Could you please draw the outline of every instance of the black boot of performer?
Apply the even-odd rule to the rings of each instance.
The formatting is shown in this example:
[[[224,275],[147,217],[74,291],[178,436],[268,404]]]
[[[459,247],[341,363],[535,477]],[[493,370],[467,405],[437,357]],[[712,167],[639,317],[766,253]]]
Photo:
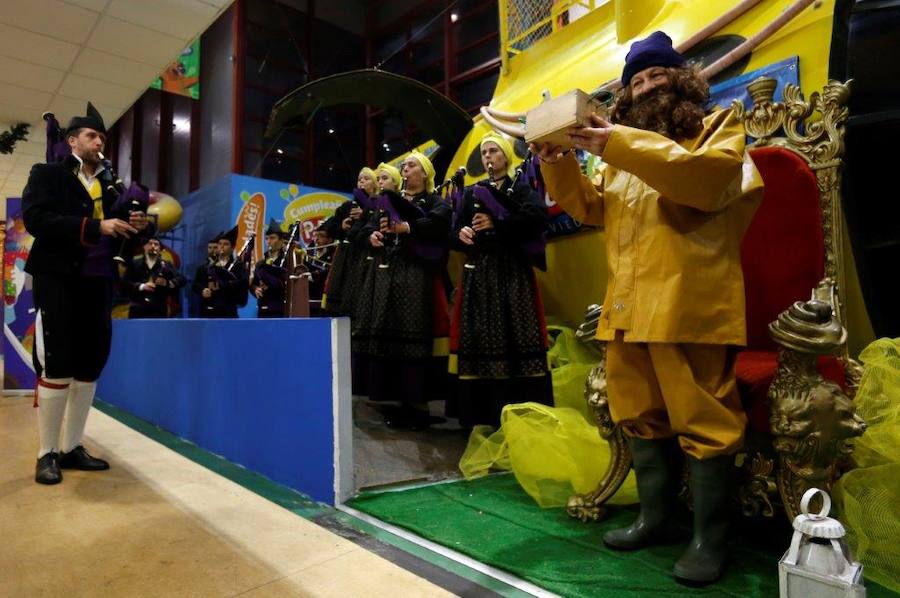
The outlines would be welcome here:
[[[78,446],[71,451],[61,453],[59,457],[59,467],[66,469],[74,469],[86,471],[97,471],[110,469],[107,461],[93,457],[85,450],[83,446]]]
[[[677,492],[680,480],[679,455],[680,451],[675,439],[653,440],[631,438],[630,443],[640,503],[640,512],[636,520],[629,526],[609,531],[604,535],[603,540],[607,547],[617,550],[634,550],[657,544],[669,543],[677,540],[679,535],[677,527],[672,518],[676,506]]]
[[[62,481],[62,474],[58,462],[58,453],[54,452],[50,452],[37,459],[35,480],[37,483],[49,485],[57,484]]]
[[[673,573],[678,582],[693,586],[706,585],[719,579],[728,553],[727,539],[730,516],[729,503],[734,456],[723,455],[702,460],[688,457],[690,467],[693,502],[693,537],[687,549],[674,566]]]

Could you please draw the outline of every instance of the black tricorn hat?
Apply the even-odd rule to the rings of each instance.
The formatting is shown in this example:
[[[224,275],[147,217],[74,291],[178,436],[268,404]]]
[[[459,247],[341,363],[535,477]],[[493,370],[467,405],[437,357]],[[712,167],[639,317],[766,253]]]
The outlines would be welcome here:
[[[266,236],[275,234],[283,237],[285,236],[285,232],[281,228],[280,224],[273,217],[269,223],[268,228],[265,233]]]
[[[233,228],[219,236],[219,240],[228,240],[232,246],[236,245],[238,233],[238,227],[236,224]]]
[[[216,234],[211,238],[208,241],[208,243],[217,243],[220,238],[224,235],[224,231],[220,231],[220,232]]]
[[[81,128],[89,128],[106,135],[107,131],[102,117],[92,104],[88,102],[85,116],[76,116],[71,119],[66,130],[66,135],[69,135]]]

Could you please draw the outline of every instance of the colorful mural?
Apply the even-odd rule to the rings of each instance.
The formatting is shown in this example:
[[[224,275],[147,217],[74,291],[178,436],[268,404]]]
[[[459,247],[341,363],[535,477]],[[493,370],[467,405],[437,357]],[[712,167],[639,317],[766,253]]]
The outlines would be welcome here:
[[[151,84],[151,88],[190,97],[195,100],[199,99],[200,89],[199,77],[200,61],[200,40],[199,38],[182,51],[178,58],[171,62],[156,80]]]
[[[173,250],[185,260],[184,274],[190,279],[206,258],[206,241],[220,232],[238,226],[237,250],[241,248],[252,233],[256,234],[253,261],[261,259],[264,249],[264,232],[272,218],[280,222],[283,230],[287,230],[296,220],[301,222],[302,239],[306,244],[313,241],[315,228],[334,213],[338,206],[350,199],[351,195],[324,189],[242,175],[229,175],[181,199],[184,211],[182,221],[173,231]],[[197,315],[196,297],[190,294],[190,282],[184,291],[183,303],[190,305],[189,315]],[[254,317],[256,313],[255,299],[251,298],[247,305],[239,310],[240,317]]]
[[[34,338],[35,320],[31,281],[23,269],[34,238],[25,229],[21,213],[21,198],[8,198],[6,206],[7,215],[3,259],[3,302],[4,306],[3,319],[4,390],[34,389],[35,377],[31,357]]]

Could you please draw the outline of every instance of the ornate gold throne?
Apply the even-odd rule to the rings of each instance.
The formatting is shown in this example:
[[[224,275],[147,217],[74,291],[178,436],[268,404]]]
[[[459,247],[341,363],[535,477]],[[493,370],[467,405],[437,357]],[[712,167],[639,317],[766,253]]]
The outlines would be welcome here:
[[[822,93],[813,93],[806,102],[797,86],[786,84],[783,103],[773,101],[777,81],[762,77],[747,86],[753,105],[748,111],[739,100],[732,106],[755,142],[747,146],[766,183],[765,197],[741,245],[747,304],[748,347],[738,357],[736,369],[741,396],[750,421],[744,450],[734,458],[739,477],[736,499],[745,515],[773,517],[777,494],[789,519],[797,515],[802,494],[810,487],[829,489],[845,469],[850,467],[851,439],[864,433],[865,424],[855,413],[852,401],[861,373],[861,366],[848,356],[843,301],[844,277],[841,226],[840,183],[844,129],[848,116],[849,83],[829,81]],[[631,467],[631,456],[622,431],[612,420],[607,403],[605,349],[594,337],[601,307],[591,305],[577,334],[581,340],[598,344],[604,357],[586,379],[585,396],[603,438],[608,441],[612,453],[609,466],[595,491],[569,498],[567,513],[584,521],[601,519],[605,503],[621,487]],[[809,293],[813,289],[809,301],[797,301]]]

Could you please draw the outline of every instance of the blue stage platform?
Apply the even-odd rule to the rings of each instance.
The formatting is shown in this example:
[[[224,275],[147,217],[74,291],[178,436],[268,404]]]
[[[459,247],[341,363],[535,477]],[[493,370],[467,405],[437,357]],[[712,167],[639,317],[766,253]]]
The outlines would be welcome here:
[[[97,397],[225,458],[328,504],[341,504],[352,493],[352,427],[349,348],[349,319],[312,318],[267,320],[252,319],[220,320],[181,319],[161,320],[114,320],[111,356],[98,384]]]

